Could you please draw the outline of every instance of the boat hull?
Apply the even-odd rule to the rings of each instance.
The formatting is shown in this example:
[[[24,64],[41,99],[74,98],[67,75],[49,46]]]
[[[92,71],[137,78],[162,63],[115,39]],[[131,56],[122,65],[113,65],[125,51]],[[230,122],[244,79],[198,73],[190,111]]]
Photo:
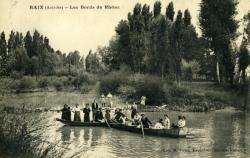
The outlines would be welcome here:
[[[181,138],[185,138],[187,134],[187,129],[185,128],[179,129],[181,128],[171,129],[156,129],[148,128],[144,128],[144,133],[145,135],[149,135],[163,137]],[[114,128],[120,130],[136,133],[142,134],[142,129],[135,126],[129,126],[121,124],[112,124],[112,128]]]
[[[107,124],[104,122],[84,122],[70,121],[57,118],[56,117],[56,121],[58,121],[66,125],[73,126],[89,127],[107,127]]]

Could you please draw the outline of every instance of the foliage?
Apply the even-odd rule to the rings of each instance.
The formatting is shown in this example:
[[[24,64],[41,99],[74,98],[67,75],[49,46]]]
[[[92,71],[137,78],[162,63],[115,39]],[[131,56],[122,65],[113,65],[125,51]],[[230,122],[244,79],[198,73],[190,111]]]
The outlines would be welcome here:
[[[0,152],[2,156],[10,157],[29,158],[35,157],[38,158],[49,157],[47,158],[54,157],[60,157],[61,155],[57,150],[56,145],[43,141],[42,135],[46,127],[46,125],[40,120],[36,120],[32,119],[32,117],[25,114],[19,115],[13,115],[1,114],[0,118]]]
[[[24,89],[34,89],[35,88],[37,83],[34,78],[33,78],[29,76],[27,76],[23,77],[20,81],[20,84],[18,88],[21,90]]]
[[[235,19],[235,15],[237,15],[237,11],[236,8],[238,3],[237,0],[217,1],[206,0],[202,0],[200,5],[201,9],[199,17],[200,26],[201,26],[202,35],[209,43],[209,47],[214,53],[216,57],[217,71],[217,82],[219,83],[224,81],[224,77],[227,80],[230,80],[231,85],[234,82],[232,77],[233,73],[232,68],[234,64],[235,58],[232,54],[231,47],[232,41],[237,37],[237,33],[238,23]]]
[[[38,87],[41,88],[47,88],[49,86],[49,82],[47,78],[43,78],[39,80],[38,83]]]

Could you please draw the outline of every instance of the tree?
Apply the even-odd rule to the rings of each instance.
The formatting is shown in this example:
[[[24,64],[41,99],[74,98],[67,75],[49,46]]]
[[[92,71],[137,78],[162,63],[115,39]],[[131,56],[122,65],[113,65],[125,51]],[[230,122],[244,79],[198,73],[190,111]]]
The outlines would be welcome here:
[[[160,1],[156,1],[154,4],[154,17],[158,16],[159,14],[160,16],[161,10],[161,2]]]
[[[7,75],[7,69],[6,71],[7,66],[6,68],[7,64],[7,43],[5,38],[5,34],[3,31],[0,36],[0,75]]]
[[[236,32],[238,27],[238,23],[235,19],[235,15],[237,14],[236,8],[238,3],[236,0],[214,1],[216,0],[202,0],[200,5],[201,9],[199,17],[200,27],[202,32],[202,36],[209,42],[210,47],[213,51],[215,53],[216,59],[217,78],[217,82],[219,83],[223,82],[226,73],[223,73],[226,71],[228,74],[231,71],[227,63],[233,64],[229,62],[233,60],[229,50],[231,41],[235,39],[237,35]]]
[[[170,2],[167,7],[166,10],[166,17],[173,22],[175,13],[174,8],[173,2]]]
[[[33,56],[32,52],[33,54],[32,50],[33,52],[32,47],[32,37],[30,33],[30,32],[29,30],[26,34],[25,38],[24,39],[24,46],[26,50],[29,57],[31,58]]]
[[[185,26],[189,26],[191,23],[191,17],[190,13],[188,9],[187,8],[184,12],[184,19],[183,19]]]
[[[245,28],[244,29],[244,33],[243,33],[246,37],[249,44],[250,42],[250,12],[249,12],[244,16],[243,20],[244,19]]]
[[[172,29],[172,38],[171,36],[173,50],[172,51],[172,55],[174,62],[174,69],[177,83],[180,85],[181,79],[181,62],[183,51],[183,25],[182,12],[179,10],[177,14],[177,16]]]
[[[15,36],[15,35],[14,31],[11,31],[8,41],[8,54],[9,56],[14,48]]]
[[[239,70],[243,73],[241,73],[242,75],[243,83],[247,82],[246,81],[246,69],[250,63],[250,59],[249,54],[250,53],[248,49],[247,48],[247,41],[245,40],[243,40],[240,47],[239,56]]]

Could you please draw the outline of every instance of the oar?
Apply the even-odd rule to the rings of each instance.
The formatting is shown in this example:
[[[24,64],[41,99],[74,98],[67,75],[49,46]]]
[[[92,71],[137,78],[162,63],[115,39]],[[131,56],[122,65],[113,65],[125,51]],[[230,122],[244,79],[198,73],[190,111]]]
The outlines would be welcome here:
[[[109,128],[111,128],[107,120],[108,119],[104,119]]]
[[[144,130],[142,122],[141,123],[142,135],[144,138]]]

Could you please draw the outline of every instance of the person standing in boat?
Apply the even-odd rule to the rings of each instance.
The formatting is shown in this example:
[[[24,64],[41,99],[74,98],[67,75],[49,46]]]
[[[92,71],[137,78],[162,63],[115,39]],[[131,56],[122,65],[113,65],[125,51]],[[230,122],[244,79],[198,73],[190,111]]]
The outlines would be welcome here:
[[[86,106],[83,110],[84,116],[84,122],[90,122],[90,113],[91,111],[89,105],[90,104],[86,104]]]
[[[170,120],[167,114],[164,115],[163,125],[166,129],[170,129]]]
[[[131,107],[131,119],[134,119],[135,114],[136,116],[137,110],[137,105],[135,103],[135,101]]]
[[[144,115],[146,114],[141,114],[141,121],[144,128],[149,128],[152,124],[150,120]]]
[[[95,120],[96,114],[99,107],[97,102],[96,101],[95,99],[94,102],[92,104],[92,110],[93,116],[93,120]]]
[[[78,104],[76,104],[73,110],[74,114],[74,121],[80,122],[81,121],[80,114],[80,109]]]
[[[68,120],[68,105],[66,104],[65,103],[63,109],[61,109],[62,114],[61,119],[66,120]]]
[[[67,120],[70,121],[71,121],[71,109],[68,105],[67,116]]]

